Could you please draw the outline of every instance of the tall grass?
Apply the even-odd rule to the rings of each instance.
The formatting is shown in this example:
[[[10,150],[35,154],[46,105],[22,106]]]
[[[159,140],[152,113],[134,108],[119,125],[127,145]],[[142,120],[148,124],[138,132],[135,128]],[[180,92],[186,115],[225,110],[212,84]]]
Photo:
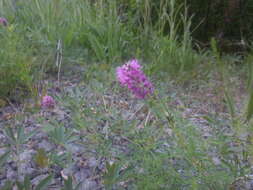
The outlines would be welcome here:
[[[17,100],[22,97],[29,93],[32,82],[31,68],[33,63],[33,61],[30,56],[30,51],[24,48],[24,41],[25,41],[23,37],[19,36],[19,30],[14,26],[7,28],[0,28],[0,42],[1,46],[0,51],[0,98],[6,98],[10,99]]]
[[[3,15],[14,20],[25,28],[25,32],[33,42],[37,43],[41,46],[44,45],[55,46],[58,40],[61,39],[66,49],[72,49],[79,45],[79,47],[86,48],[91,52],[90,56],[94,56],[99,62],[113,63],[132,56],[136,56],[136,50],[139,49],[144,58],[153,51],[154,44],[159,47],[156,51],[160,52],[161,56],[173,57],[173,53],[174,49],[182,48],[182,54],[178,57],[186,56],[188,59],[187,51],[191,50],[191,38],[190,36],[191,18],[187,18],[187,12],[184,13],[184,3],[178,3],[174,0],[162,0],[155,3],[149,0],[146,0],[142,3],[137,1],[133,1],[126,3],[128,8],[121,8],[124,4],[115,0],[109,1],[97,1],[91,2],[87,0],[80,1],[76,0],[69,1],[65,0],[58,1],[54,0],[35,0],[17,1],[13,2],[5,0],[1,0],[1,5],[0,9]],[[181,61],[181,70],[184,70],[185,61]],[[160,64],[165,64],[162,60]]]
[[[142,59],[146,60],[146,62],[150,63],[150,71],[157,75],[166,74],[177,76],[183,73],[191,73],[202,60],[201,54],[193,50],[193,43],[191,35],[192,26],[191,25],[192,17],[188,17],[187,7],[184,3],[173,0],[163,0],[155,2],[148,0],[146,0],[140,8],[142,17],[141,15],[140,21],[138,27],[139,28],[137,36],[138,36],[139,43],[143,47],[141,52],[143,56]]]
[[[108,3],[105,1],[99,1],[94,5],[86,4],[87,7],[84,11],[85,13],[83,30],[80,35],[81,37],[80,41],[82,46],[86,47],[92,52],[91,56],[94,54],[98,61],[111,64],[115,64],[116,62],[121,60],[129,54],[130,50],[131,43],[133,40],[131,29],[126,25],[121,22],[116,1],[108,1]]]
[[[191,28],[191,18],[187,17],[187,7],[182,3],[171,0],[163,0],[155,2],[148,0],[143,1],[143,3],[133,0],[130,2],[118,1],[114,0],[108,1],[104,0],[100,1],[78,0],[32,0],[18,1],[0,0],[0,8],[1,16],[7,17],[11,24],[15,24],[20,33],[25,39],[23,48],[30,49],[37,64],[33,64],[34,76],[43,76],[44,71],[60,71],[56,64],[57,46],[58,42],[62,41],[62,57],[63,67],[73,64],[74,60],[68,57],[74,57],[77,61],[81,56],[88,62],[105,63],[107,66],[96,67],[99,69],[108,68],[130,58],[136,57],[141,59],[148,64],[148,68],[150,73],[158,75],[162,73],[169,73],[177,76],[182,73],[190,73],[201,61],[201,57],[192,49]]]

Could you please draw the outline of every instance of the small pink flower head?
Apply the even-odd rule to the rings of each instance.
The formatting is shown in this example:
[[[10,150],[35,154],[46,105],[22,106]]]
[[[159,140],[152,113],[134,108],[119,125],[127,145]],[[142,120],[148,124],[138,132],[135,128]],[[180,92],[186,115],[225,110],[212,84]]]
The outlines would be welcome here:
[[[51,96],[45,95],[47,96],[43,96],[41,104],[42,107],[47,108],[53,108],[55,106],[55,102],[53,98]]]
[[[6,18],[2,17],[0,17],[0,25],[7,26],[8,24],[8,22]]]
[[[127,86],[129,79],[129,73],[134,70],[139,72],[141,71],[141,67],[138,62],[138,60],[134,59],[133,59],[122,66],[117,68],[116,71],[117,78],[121,85],[123,86]]]
[[[141,67],[137,60],[135,59],[134,59],[119,67],[116,69],[116,73],[117,79],[123,87],[127,87],[136,97],[140,99],[144,99],[147,95],[149,95],[153,93],[153,86],[149,80],[147,78],[141,69]]]

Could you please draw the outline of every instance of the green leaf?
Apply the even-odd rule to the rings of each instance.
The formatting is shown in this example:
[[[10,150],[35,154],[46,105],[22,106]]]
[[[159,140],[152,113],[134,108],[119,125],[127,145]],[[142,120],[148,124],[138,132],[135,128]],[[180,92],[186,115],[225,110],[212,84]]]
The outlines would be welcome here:
[[[18,190],[24,190],[24,188],[23,184],[18,181],[17,180],[16,184],[18,188]],[[26,190],[26,189],[25,188],[25,190]]]
[[[246,120],[249,121],[251,118],[253,114],[253,90],[251,90],[249,99],[248,103],[247,108]]]
[[[44,149],[38,149],[37,154],[35,156],[35,162],[40,168],[44,168],[49,166],[49,159]]]
[[[7,106],[7,103],[4,99],[0,99],[0,108],[5,106],[6,104]]]
[[[211,48],[215,57],[217,58],[215,59],[219,59],[220,58],[218,49],[217,48],[217,43],[215,39],[216,38],[211,38]]]
[[[50,183],[51,183],[52,179],[52,177],[54,176],[50,175],[48,176],[41,181],[36,187],[35,190],[43,190],[47,188]]]
[[[64,180],[64,186],[63,190],[73,190],[72,178],[70,177],[66,180]]]
[[[24,132],[24,128],[22,127],[18,127],[17,138],[16,137],[17,141],[18,144],[23,144],[24,142],[25,135]]]
[[[81,186],[82,182],[78,183],[76,187],[74,189],[73,186],[73,182],[72,177],[68,177],[68,178],[66,181],[64,178],[64,186],[62,190],[79,190]]]
[[[8,126],[9,127],[5,127],[4,131],[5,135],[8,139],[12,145],[16,145],[16,140],[15,136],[13,132],[13,129],[12,128]]]
[[[7,151],[7,152],[0,156],[0,167],[4,164],[6,160],[7,160],[10,153],[10,151]]]
[[[227,93],[229,92],[225,89],[224,91],[227,105],[231,116],[232,118],[232,120],[235,116],[235,111],[234,102],[232,97],[230,93]]]
[[[20,126],[18,129],[17,141],[19,144],[23,144],[37,132],[36,130],[31,132],[27,134],[25,134],[24,129],[24,128]]]
[[[25,190],[30,190],[31,188],[31,183],[29,175],[26,175],[24,181],[24,186]]]
[[[33,131],[25,135],[24,140],[23,138],[23,143],[24,143],[30,138],[37,133],[37,130]]]
[[[9,181],[6,181],[4,185],[1,189],[2,190],[12,190],[13,188],[12,189],[13,185],[13,182]]]
[[[105,186],[109,189],[113,186],[113,183],[114,185],[116,181],[119,174],[120,164],[117,162],[115,162],[111,164],[108,162],[106,162],[106,172],[103,176]]]

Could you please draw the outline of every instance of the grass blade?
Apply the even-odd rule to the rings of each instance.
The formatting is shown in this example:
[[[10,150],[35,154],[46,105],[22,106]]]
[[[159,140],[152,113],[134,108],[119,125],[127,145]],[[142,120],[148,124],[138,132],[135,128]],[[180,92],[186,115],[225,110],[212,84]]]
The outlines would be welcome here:
[[[53,176],[51,175],[48,176],[41,181],[37,186],[35,189],[36,190],[42,190],[46,189],[48,185],[49,185],[51,181]]]
[[[7,160],[10,153],[10,151],[7,151],[7,152],[0,156],[0,167],[4,164],[6,160]]]
[[[246,120],[249,121],[251,118],[253,114],[253,90],[251,90],[249,99],[248,103],[247,108]]]

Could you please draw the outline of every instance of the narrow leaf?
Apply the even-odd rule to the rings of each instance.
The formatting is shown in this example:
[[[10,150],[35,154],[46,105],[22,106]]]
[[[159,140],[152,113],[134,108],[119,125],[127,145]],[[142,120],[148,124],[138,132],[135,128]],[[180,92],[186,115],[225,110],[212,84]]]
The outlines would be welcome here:
[[[17,180],[16,184],[18,188],[18,190],[23,190],[24,188],[23,184],[18,181]]]
[[[13,188],[12,189],[13,184],[14,183],[10,181],[6,181],[4,185],[1,189],[2,190],[12,190]]]
[[[249,121],[251,118],[253,114],[253,90],[251,90],[249,99],[248,103],[247,108],[246,120]]]
[[[73,190],[72,178],[70,177],[66,180],[64,180],[64,189],[62,190]]]
[[[31,183],[29,175],[26,175],[24,181],[24,186],[25,190],[30,190],[31,188]]]
[[[10,153],[10,151],[7,151],[7,152],[0,156],[0,167],[4,164],[6,160],[7,160]]]
[[[45,190],[51,182],[53,176],[51,175],[48,176],[41,181],[36,187],[35,190]]]
[[[235,111],[234,102],[232,97],[225,88],[224,94],[225,93],[226,102],[231,116],[232,118],[232,120],[235,116]]]

